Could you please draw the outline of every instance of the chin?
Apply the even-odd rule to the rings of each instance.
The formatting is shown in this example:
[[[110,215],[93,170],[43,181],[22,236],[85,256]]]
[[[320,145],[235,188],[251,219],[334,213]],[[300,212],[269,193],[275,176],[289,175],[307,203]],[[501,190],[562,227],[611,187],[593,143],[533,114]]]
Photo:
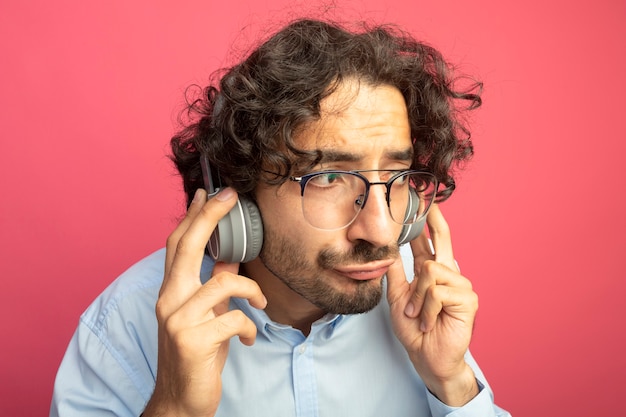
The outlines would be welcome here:
[[[308,300],[328,313],[337,314],[361,314],[370,311],[380,303],[383,293],[382,280],[361,281],[356,281],[356,285],[349,292],[338,290],[330,290],[324,294],[318,294],[314,299]]]

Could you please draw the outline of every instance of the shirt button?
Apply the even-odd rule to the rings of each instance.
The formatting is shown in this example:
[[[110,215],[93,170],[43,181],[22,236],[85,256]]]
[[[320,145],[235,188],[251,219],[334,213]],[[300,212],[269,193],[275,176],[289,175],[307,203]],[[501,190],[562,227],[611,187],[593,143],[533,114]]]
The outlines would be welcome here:
[[[298,347],[298,353],[300,354],[304,354],[306,350],[306,344],[303,344]]]

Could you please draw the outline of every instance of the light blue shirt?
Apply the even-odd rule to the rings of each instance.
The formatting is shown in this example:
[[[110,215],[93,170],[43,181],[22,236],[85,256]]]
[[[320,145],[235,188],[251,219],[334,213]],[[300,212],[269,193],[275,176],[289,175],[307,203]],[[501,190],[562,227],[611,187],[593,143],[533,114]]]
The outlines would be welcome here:
[[[243,299],[232,299],[231,308],[239,308],[254,321],[259,331],[253,347],[242,345],[236,337],[231,340],[228,358],[222,375],[223,389],[217,417],[251,416],[270,417],[372,417],[477,417],[510,416],[507,412],[494,405],[491,391],[482,373],[468,351],[465,359],[475,372],[481,391],[470,403],[460,408],[447,407],[428,391],[409,360],[406,352],[394,335],[391,328],[388,305],[384,296],[383,301],[372,311],[359,315],[328,315],[313,324],[310,334],[306,337],[297,329],[271,321],[264,311],[253,308]],[[50,417],[107,416],[138,417],[152,395],[157,371],[157,324],[154,310],[163,275],[165,250],[160,250],[134,265],[109,286],[83,314],[57,374]],[[204,263],[201,277],[204,283],[210,276],[212,262],[207,258]]]

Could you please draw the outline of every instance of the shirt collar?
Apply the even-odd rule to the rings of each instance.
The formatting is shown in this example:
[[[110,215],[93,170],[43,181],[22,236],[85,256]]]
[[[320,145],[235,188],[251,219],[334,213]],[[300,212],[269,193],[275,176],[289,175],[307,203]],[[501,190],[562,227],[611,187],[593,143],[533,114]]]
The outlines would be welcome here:
[[[268,340],[273,341],[275,337],[285,338],[296,343],[296,334],[301,335],[302,340],[304,337],[301,332],[289,325],[282,324],[271,320],[264,310],[259,309],[252,307],[246,299],[236,298],[231,298],[231,308],[235,308],[240,310],[254,322],[259,333],[266,337]],[[340,324],[346,321],[350,316],[338,314],[327,314],[312,324],[309,338],[320,338],[324,340],[331,338],[334,331]]]

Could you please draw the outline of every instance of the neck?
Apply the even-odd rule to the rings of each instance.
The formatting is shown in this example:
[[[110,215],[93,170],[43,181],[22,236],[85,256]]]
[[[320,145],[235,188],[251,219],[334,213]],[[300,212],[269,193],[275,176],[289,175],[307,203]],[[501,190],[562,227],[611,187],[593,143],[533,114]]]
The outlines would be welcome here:
[[[266,298],[268,302],[265,312],[275,322],[291,326],[302,331],[303,335],[308,335],[312,324],[326,314],[323,310],[317,307],[289,288],[286,284],[267,269],[259,257],[250,262],[241,265],[241,273],[257,282]]]

